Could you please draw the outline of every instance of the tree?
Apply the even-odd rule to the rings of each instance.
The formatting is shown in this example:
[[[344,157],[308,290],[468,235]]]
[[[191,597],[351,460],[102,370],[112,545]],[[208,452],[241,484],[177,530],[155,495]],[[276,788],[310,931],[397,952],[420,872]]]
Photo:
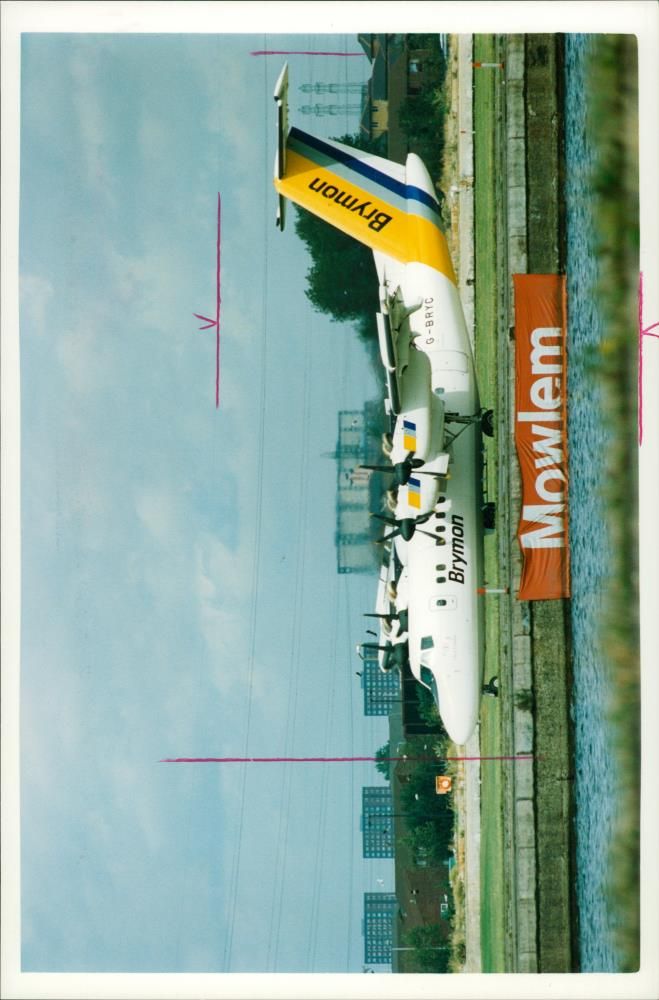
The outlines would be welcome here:
[[[435,729],[443,735],[445,735],[445,730],[441,720],[437,706],[431,693],[423,684],[416,684],[416,694],[418,702],[418,706],[419,716],[428,727]]]
[[[306,244],[313,262],[307,273],[307,285],[306,294],[315,309],[330,316],[332,320],[340,322],[362,320],[373,315],[378,310],[378,288],[372,254],[370,249],[318,217],[299,208],[295,226],[297,233]]]
[[[406,133],[408,149],[416,153],[423,159],[433,172],[437,170],[441,172],[444,139],[443,126],[445,111],[443,92],[439,89],[435,90],[425,89],[419,93],[408,97],[401,105],[398,112],[398,125]]]
[[[446,853],[444,846],[438,837],[434,821],[427,821],[416,827],[405,837],[405,841],[415,858],[425,858],[430,865],[440,865]]]
[[[415,958],[423,971],[432,972],[448,972],[449,947],[442,934],[442,929],[439,924],[430,924],[413,928],[405,937],[407,945],[416,949]]]
[[[428,823],[432,824],[436,846],[434,850],[435,857],[441,858],[445,857],[453,834],[454,818],[452,806],[446,795],[437,795],[435,791],[435,777],[439,773],[438,762],[427,761],[418,763],[410,775],[410,780],[401,788],[401,805],[408,825],[412,830]]]
[[[376,768],[389,782],[390,779],[390,762],[387,758],[391,756],[389,740],[388,742],[377,750],[375,755],[377,759]]]
[[[295,231],[306,244],[313,262],[307,274],[307,296],[317,310],[326,314],[336,321],[353,321],[358,323],[360,336],[364,339],[377,339],[374,314],[379,308],[378,289],[372,253],[369,248],[308,211],[296,206]],[[371,152],[380,152],[380,145],[357,134],[340,136],[336,141]]]

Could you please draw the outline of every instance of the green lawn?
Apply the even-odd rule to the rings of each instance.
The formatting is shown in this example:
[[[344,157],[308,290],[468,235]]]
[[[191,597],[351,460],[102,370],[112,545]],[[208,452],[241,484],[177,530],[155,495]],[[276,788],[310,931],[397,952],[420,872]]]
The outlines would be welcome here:
[[[475,69],[474,73],[475,245],[475,352],[482,406],[497,410],[497,333],[496,208],[495,185],[497,165],[495,151],[495,86],[498,80],[493,69]],[[483,972],[506,972],[504,947],[506,890],[504,874],[501,762],[485,760],[481,766],[481,959]],[[501,755],[500,707],[498,699],[485,698],[481,704],[481,755],[486,756]],[[499,619],[497,598],[486,599],[485,647],[485,680],[499,672]],[[492,439],[485,438],[487,467],[485,480],[488,499],[497,501],[498,467],[496,437]],[[485,580],[491,586],[499,586],[499,577],[496,533],[485,537]],[[474,37],[474,61],[497,62],[496,43],[494,36],[478,36]]]
[[[504,879],[502,806],[502,764],[498,761],[482,761],[481,768],[481,962],[484,972],[506,972],[504,955],[506,890]],[[498,699],[485,698],[481,713],[481,751],[483,755],[497,755],[501,753]]]

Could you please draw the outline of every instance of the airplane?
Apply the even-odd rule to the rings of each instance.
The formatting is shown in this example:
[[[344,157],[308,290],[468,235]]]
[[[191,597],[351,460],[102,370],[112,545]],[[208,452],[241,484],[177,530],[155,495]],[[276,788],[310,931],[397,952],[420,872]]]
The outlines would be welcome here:
[[[447,242],[440,224],[439,206],[430,176],[420,158],[410,152],[404,165],[303,131],[288,123],[288,65],[284,65],[273,93],[277,108],[277,150],[273,179],[278,196],[277,226],[284,229],[286,200],[293,201],[371,248],[379,283],[380,313],[378,324],[382,358],[388,373],[387,386],[390,406],[402,413],[405,374],[418,359],[428,372],[431,405],[428,410],[431,433],[440,412],[461,427],[446,442],[451,478],[423,476],[413,465],[406,485],[405,503],[415,516],[393,519],[393,534],[406,540],[407,582],[407,642],[391,646],[387,655],[401,661],[406,651],[414,678],[431,691],[449,737],[458,745],[466,743],[478,722],[483,666],[483,607],[477,591],[483,584],[483,543],[482,432],[486,417],[480,405],[473,355]],[[439,495],[431,508],[418,517],[425,479],[440,482]],[[399,431],[394,430],[392,452],[403,462],[405,417]]]
[[[366,465],[362,467],[393,473],[397,489],[397,503],[394,510],[397,519],[420,518],[432,511],[439,495],[440,479],[447,474],[449,458],[445,445],[444,402],[432,394],[430,386],[431,365],[427,355],[412,345],[406,351],[404,365],[398,364],[393,369],[385,367],[388,378],[395,378],[398,408],[387,454],[393,468],[379,465]],[[388,384],[389,394],[392,387]]]
[[[377,651],[377,657],[380,670],[386,672],[407,662],[407,644],[409,575],[406,566],[398,559],[397,550],[400,546],[391,541],[386,541],[378,581],[376,597],[375,612],[366,613],[364,617],[377,619],[379,626],[378,633],[370,631],[379,639],[377,643],[366,643],[358,645],[357,650],[363,659],[365,653]],[[394,646],[399,645],[405,648],[396,651],[395,657],[391,655]]]

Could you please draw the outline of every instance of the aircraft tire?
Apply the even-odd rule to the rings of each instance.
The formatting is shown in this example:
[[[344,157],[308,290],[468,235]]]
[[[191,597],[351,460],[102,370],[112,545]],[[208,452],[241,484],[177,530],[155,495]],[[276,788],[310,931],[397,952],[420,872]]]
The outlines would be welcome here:
[[[490,501],[485,504],[483,510],[483,525],[485,529],[494,529],[496,526],[496,504]]]
[[[483,414],[481,420],[481,425],[483,433],[489,437],[494,437],[494,411],[491,409],[487,409]]]

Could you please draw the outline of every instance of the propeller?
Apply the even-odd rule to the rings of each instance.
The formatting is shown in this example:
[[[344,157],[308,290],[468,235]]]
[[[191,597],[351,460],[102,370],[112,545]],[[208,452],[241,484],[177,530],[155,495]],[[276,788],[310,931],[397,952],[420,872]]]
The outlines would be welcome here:
[[[414,519],[405,519],[401,521],[392,521],[381,515],[370,515],[384,520],[389,524],[396,524],[396,530],[375,540],[375,544],[382,544],[395,538],[401,536],[404,541],[410,541],[416,531],[417,532],[433,539],[439,545],[445,545],[446,541],[444,537],[422,529],[416,526],[420,522]],[[406,524],[405,530],[400,530],[402,524]],[[407,536],[404,532],[407,531]]]
[[[394,474],[397,486],[402,486],[407,484],[411,475],[424,475],[439,479],[450,479],[450,473],[441,473],[423,469],[423,460],[409,458],[414,453],[409,453],[408,457],[403,461],[389,466],[370,464],[361,464],[361,468],[372,471],[378,471],[387,474]]]
[[[416,530],[436,540],[437,536],[433,532],[424,531],[419,526],[427,521],[435,511],[431,511],[421,517],[417,518],[405,518],[398,520],[382,514],[375,513],[371,513],[370,516],[376,519],[383,521],[397,530],[377,540],[383,542],[396,537],[401,536],[404,541],[410,541]]]
[[[397,486],[402,486],[407,483],[413,471],[418,467],[413,463],[418,462],[422,465],[423,461],[412,459],[413,452],[409,452],[403,461],[388,466],[382,465],[372,465],[362,464],[362,468],[373,471],[377,471],[394,475]]]
[[[393,622],[398,621],[403,631],[407,631],[407,611],[403,611],[399,612],[393,612],[388,614],[384,613],[364,613],[364,617],[375,618],[380,619],[391,628]],[[376,634],[372,632],[369,634]]]
[[[410,541],[413,536],[416,529],[416,519],[412,518],[405,518],[398,520],[376,513],[371,513],[371,517],[384,521],[387,524],[396,528],[396,531],[389,535],[384,537],[383,540],[395,537],[399,535],[406,541]]]
[[[409,659],[409,654],[408,645],[405,641],[394,645],[390,644],[385,648],[382,665],[383,671],[388,671],[396,667],[402,670]]]
[[[407,641],[392,644],[389,640],[386,644],[370,643],[366,643],[358,644],[356,649],[361,659],[365,659],[364,653],[369,652],[372,654],[383,653],[381,669],[387,672],[396,667],[402,670],[409,661],[409,645]]]

